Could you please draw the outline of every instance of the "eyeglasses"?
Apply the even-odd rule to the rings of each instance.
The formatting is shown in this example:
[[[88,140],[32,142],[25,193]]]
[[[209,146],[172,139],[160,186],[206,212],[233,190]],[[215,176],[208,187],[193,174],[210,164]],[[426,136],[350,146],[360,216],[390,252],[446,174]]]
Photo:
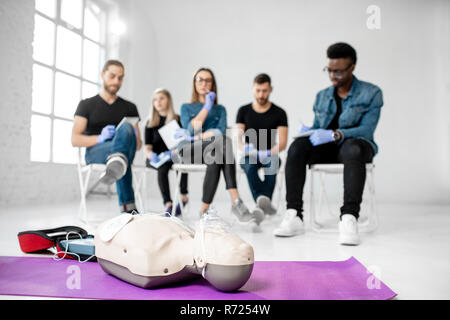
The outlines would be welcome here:
[[[212,84],[213,80],[214,79],[210,78],[204,79],[200,77],[196,77],[195,80],[198,83],[203,83],[201,82],[208,84]]]
[[[343,70],[331,70],[327,67],[324,67],[323,70],[324,72],[328,72],[328,74],[334,73],[332,74],[334,74],[336,78],[342,78],[346,71],[347,71],[351,68],[353,64],[350,64],[348,67]]]

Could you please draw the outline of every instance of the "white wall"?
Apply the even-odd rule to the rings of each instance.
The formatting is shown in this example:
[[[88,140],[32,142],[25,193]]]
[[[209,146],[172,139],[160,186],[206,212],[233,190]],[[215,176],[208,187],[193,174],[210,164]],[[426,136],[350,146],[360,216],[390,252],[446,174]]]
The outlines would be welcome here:
[[[172,92],[177,108],[190,97],[192,74],[200,66],[210,66],[217,76],[219,101],[227,107],[229,125],[233,125],[238,107],[251,100],[252,79],[258,72],[266,72],[272,76],[274,89],[272,100],[287,110],[291,135],[296,132],[300,119],[310,124],[313,118],[312,105],[316,92],[330,84],[327,78],[321,71],[326,62],[325,50],[330,44],[339,41],[349,42],[357,49],[359,59],[355,73],[359,78],[379,85],[383,89],[385,103],[375,136],[381,150],[376,159],[376,182],[378,199],[384,201],[450,203],[449,142],[449,109],[450,87],[449,74],[449,39],[450,1],[310,1],[240,0],[155,1],[135,0],[136,4],[146,11],[154,28],[154,33],[148,35],[156,50],[156,68],[150,71],[156,76],[155,85],[166,87]],[[381,8],[381,30],[370,30],[366,27],[367,7],[374,4]],[[335,193],[340,193],[342,182],[338,180],[331,183]],[[217,197],[226,198],[226,194],[220,190]]]
[[[14,206],[22,204],[55,203],[67,201],[73,201],[79,198],[79,192],[77,171],[75,165],[70,165],[30,162],[30,155],[31,135],[30,137],[33,50],[32,46],[34,27],[34,0],[0,0],[0,73],[0,91],[2,95],[0,102],[0,131],[1,135],[0,146],[1,161],[0,170],[0,205]],[[127,70],[127,78],[133,77],[137,81],[154,86],[147,74],[139,72],[140,67],[149,70],[153,69],[154,58],[145,51],[136,46],[135,42],[147,44],[149,40],[148,35],[143,39],[138,36],[128,39],[123,42],[109,34],[110,58],[124,58],[125,63],[130,66]],[[147,19],[139,15],[130,2],[110,0],[104,0],[105,4],[113,10],[114,16],[128,21],[128,34],[133,34],[137,29],[146,28]],[[137,103],[148,100],[140,98],[143,91],[140,86],[130,87],[127,83],[121,93],[126,98],[133,97]],[[119,4],[118,9],[114,10],[115,3]],[[139,110],[143,115],[145,110]]]
[[[1,134],[0,147],[1,160],[0,171],[0,205],[14,205],[24,203],[57,202],[75,196],[77,190],[76,173],[73,166],[69,166],[30,162],[30,148],[31,140],[30,131],[31,113],[32,57],[32,47],[34,24],[34,1],[20,0],[1,0],[0,5],[0,41],[1,45],[0,56],[0,91],[2,95],[0,102],[1,115],[0,120],[0,130]]]
[[[347,41],[357,49],[359,60],[355,74],[361,79],[375,83],[383,89],[385,104],[375,137],[381,149],[377,159],[376,180],[378,199],[384,201],[450,203],[450,82],[448,73],[450,50],[450,1],[320,1],[228,0],[162,1],[130,0],[117,1],[119,8],[117,15],[127,24],[127,32],[120,40],[111,57],[122,59],[126,65],[126,79],[121,95],[137,103],[142,118],[147,116],[153,90],[157,87],[166,87],[172,92],[177,108],[189,99],[192,73],[200,66],[210,66],[217,76],[220,102],[228,108],[228,124],[233,125],[238,107],[250,101],[252,79],[258,72],[268,72],[273,79],[274,91],[272,100],[286,109],[289,117],[291,137],[300,121],[311,122],[313,115],[311,109],[315,93],[329,84],[327,77],[321,71],[326,62],[325,51],[328,45],[337,41]],[[35,163],[29,162],[31,102],[33,18],[34,0],[1,0],[0,5],[0,89],[2,96],[0,103],[1,160],[0,173],[0,205],[76,200],[79,192],[75,166]],[[366,7],[376,3],[381,9],[381,30],[366,29]],[[200,198],[198,176],[192,176],[191,187],[194,198]],[[222,180],[216,199],[227,199]],[[342,182],[331,183],[335,193],[340,192]],[[151,192],[160,194],[154,183]]]

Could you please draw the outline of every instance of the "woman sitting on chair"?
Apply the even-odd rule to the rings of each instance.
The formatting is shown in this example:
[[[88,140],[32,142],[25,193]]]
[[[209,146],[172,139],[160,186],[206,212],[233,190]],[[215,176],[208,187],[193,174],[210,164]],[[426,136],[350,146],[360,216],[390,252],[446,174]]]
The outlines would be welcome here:
[[[226,136],[227,116],[225,107],[217,103],[217,86],[213,72],[206,68],[201,68],[194,73],[191,102],[181,106],[181,121],[183,128],[178,129],[174,138],[184,138],[179,147],[179,161],[185,164],[207,164],[207,169],[203,184],[202,205],[200,211],[200,217],[207,211],[214,197],[220,177],[220,173],[223,172],[227,189],[230,195],[232,206],[231,210],[241,222],[253,220],[258,224],[264,219],[264,214],[260,209],[250,212],[241,199],[238,192],[236,182],[236,171],[231,139]]]
[[[161,137],[158,130],[166,124],[175,119],[181,127],[180,117],[174,112],[172,100],[170,92],[165,89],[156,89],[153,95],[151,115],[146,125],[145,132],[145,147],[144,151],[146,156],[146,166],[157,170],[158,183],[163,199],[166,212],[172,213],[172,200],[170,195],[170,191],[168,175],[173,163],[171,159],[164,162],[164,158],[170,157],[170,151]],[[183,206],[187,204],[188,200],[187,179],[187,174],[181,174],[180,190]],[[181,209],[179,204],[175,210],[175,215],[181,214]]]

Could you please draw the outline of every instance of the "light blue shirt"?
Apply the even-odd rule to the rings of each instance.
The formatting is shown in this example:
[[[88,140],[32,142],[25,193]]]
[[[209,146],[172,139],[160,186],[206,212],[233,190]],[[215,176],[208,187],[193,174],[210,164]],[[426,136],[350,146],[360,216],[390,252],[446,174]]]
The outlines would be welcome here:
[[[359,80],[354,75],[354,79],[350,91],[345,98],[342,99],[342,111],[339,118],[339,131],[343,134],[343,138],[358,138],[363,139],[370,143],[373,149],[375,155],[378,151],[378,147],[374,140],[374,132],[378,123],[383,102],[382,90],[377,86],[373,84]],[[315,116],[314,119],[313,129],[325,129],[329,126],[337,111],[337,106],[334,97],[334,86],[330,86],[317,94],[313,108]]]
[[[214,105],[209,112],[205,120],[201,129],[201,132],[210,131],[212,130],[217,132],[217,129],[222,135],[226,135],[227,120],[227,116],[225,107],[219,104],[220,105]],[[183,128],[188,129],[191,135],[196,135],[200,133],[200,131],[195,133],[191,123],[192,119],[196,117],[203,107],[203,103],[193,103],[189,104],[183,104],[181,107],[180,118]]]

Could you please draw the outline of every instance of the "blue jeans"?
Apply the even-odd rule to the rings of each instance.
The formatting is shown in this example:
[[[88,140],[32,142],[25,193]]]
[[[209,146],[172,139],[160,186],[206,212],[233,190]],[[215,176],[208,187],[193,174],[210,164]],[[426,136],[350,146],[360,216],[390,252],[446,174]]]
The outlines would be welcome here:
[[[132,178],[131,165],[133,162],[136,151],[136,138],[134,130],[131,124],[124,122],[116,132],[113,139],[97,145],[87,148],[85,158],[87,164],[96,163],[105,164],[109,155],[113,153],[120,152],[124,154],[128,161],[128,165],[126,173],[120,180],[116,181],[116,185],[119,201],[119,205],[122,205],[135,202],[134,193],[132,185]]]
[[[270,157],[263,163],[253,157],[244,156],[241,160],[240,165],[246,174],[251,192],[253,197],[255,201],[261,195],[268,196],[271,200],[276,182],[276,175],[278,171],[281,162],[277,154]],[[264,180],[261,180],[258,175],[258,171],[261,167],[264,169]]]

